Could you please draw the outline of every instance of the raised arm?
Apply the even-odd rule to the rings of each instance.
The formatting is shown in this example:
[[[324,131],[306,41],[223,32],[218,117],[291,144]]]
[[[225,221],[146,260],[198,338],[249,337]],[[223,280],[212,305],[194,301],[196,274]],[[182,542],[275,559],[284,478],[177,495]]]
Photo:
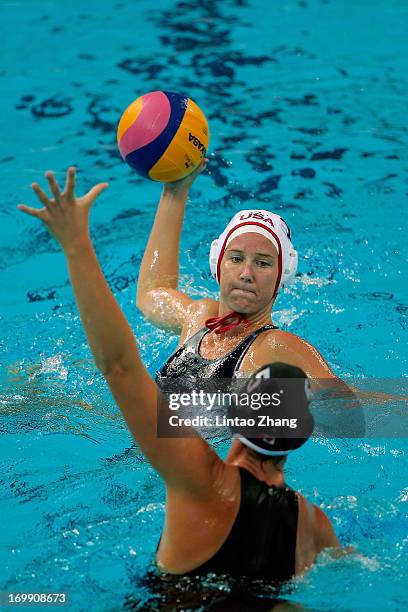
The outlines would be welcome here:
[[[164,184],[162,193],[153,226],[142,261],[138,279],[136,304],[146,318],[159,327],[170,329],[180,333],[184,324],[193,300],[186,294],[178,290],[179,272],[179,256],[181,233],[186,203],[189,190],[194,180],[206,167],[207,159],[204,159],[200,166],[190,175],[184,179],[175,183]]]
[[[149,461],[171,487],[180,487],[192,493],[201,493],[211,486],[211,471],[218,458],[205,441],[198,437],[182,439],[172,438],[157,438],[157,412],[158,388],[147,371],[140,357],[134,336],[104,277],[95,254],[89,233],[89,211],[94,200],[107,187],[106,183],[99,184],[82,198],[75,198],[75,168],[69,168],[65,190],[62,194],[53,174],[46,174],[54,198],[50,199],[35,182],[33,188],[44,207],[40,210],[20,205],[20,210],[43,221],[52,235],[59,241],[66,257],[71,282],[85,331],[96,365],[107,381],[131,432]]]

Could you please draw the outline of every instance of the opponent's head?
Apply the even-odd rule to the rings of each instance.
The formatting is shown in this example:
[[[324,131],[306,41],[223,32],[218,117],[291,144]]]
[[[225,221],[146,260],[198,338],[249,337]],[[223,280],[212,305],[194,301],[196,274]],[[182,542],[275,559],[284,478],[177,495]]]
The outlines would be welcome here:
[[[230,428],[234,438],[238,438],[246,446],[266,458],[271,457],[284,456],[302,446],[312,434],[314,426],[314,420],[309,408],[312,395],[308,378],[300,368],[283,363],[277,362],[262,367],[258,370],[248,379],[238,395],[239,401],[230,406],[228,412],[228,418],[237,417],[236,423]]]
[[[220,284],[221,274],[221,267],[224,255],[230,244],[237,237],[248,233],[252,233],[260,235],[267,239],[273,246],[276,253],[277,273],[274,278],[274,286],[272,290],[273,298],[281,286],[290,282],[296,274],[297,266],[297,253],[292,245],[290,231],[286,223],[280,216],[265,210],[242,210],[233,217],[219,237],[212,242],[209,260],[212,274]]]

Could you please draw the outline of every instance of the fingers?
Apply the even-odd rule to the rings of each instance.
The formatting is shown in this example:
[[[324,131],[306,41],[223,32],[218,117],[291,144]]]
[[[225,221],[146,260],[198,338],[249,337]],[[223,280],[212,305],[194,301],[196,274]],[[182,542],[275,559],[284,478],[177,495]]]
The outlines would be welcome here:
[[[206,168],[208,161],[209,161],[208,158],[203,158],[200,163],[198,167],[193,171],[192,176],[195,177],[202,173]]]
[[[35,209],[22,204],[20,204],[16,207],[23,212],[31,216],[38,218],[43,221],[47,221],[46,213],[46,209],[45,208],[41,209]]]
[[[72,166],[68,168],[66,177],[65,190],[65,195],[69,200],[73,200],[75,197],[76,175],[76,168]]]
[[[43,191],[37,183],[32,183],[31,187],[36,194],[38,198],[44,205],[49,210],[52,205],[52,203],[45,192]]]
[[[32,183],[31,187],[39,200],[46,208],[37,209],[21,204],[16,207],[26,214],[36,217],[47,223],[51,222],[53,214],[57,212],[55,205],[59,206],[63,209],[65,208],[64,203],[70,202],[74,204],[80,204],[91,205],[96,198],[109,186],[108,183],[100,183],[94,186],[83,198],[75,199],[76,173],[76,168],[72,166],[68,168],[66,177],[65,190],[62,195],[53,173],[49,171],[45,173],[51,191],[55,199],[50,199],[37,183]]]
[[[110,185],[107,183],[102,183],[95,185],[84,197],[84,199],[88,202],[92,204],[95,199]]]
[[[61,193],[59,187],[57,183],[54,175],[52,171],[47,171],[45,174],[46,177],[51,191],[54,197],[56,203],[59,204],[61,203]]]
[[[201,163],[200,167],[201,171],[204,171],[206,168],[209,160],[208,158],[204,158]]]

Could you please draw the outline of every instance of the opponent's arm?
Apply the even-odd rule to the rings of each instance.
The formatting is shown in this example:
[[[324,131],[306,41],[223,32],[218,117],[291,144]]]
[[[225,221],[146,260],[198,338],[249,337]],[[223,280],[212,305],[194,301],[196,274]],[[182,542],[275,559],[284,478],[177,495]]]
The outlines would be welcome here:
[[[66,189],[62,194],[52,173],[46,174],[54,198],[50,199],[35,183],[33,188],[44,207],[40,210],[20,205],[20,210],[43,221],[52,235],[59,241],[66,257],[70,278],[83,324],[96,364],[106,379],[131,432],[148,459],[170,486],[182,488],[192,493],[201,492],[211,485],[212,466],[217,460],[217,456],[202,438],[172,439],[157,437],[157,408],[158,390],[140,358],[134,336],[104,277],[96,257],[89,234],[89,211],[94,200],[106,188],[107,184],[96,185],[86,196],[77,199],[74,194],[75,178],[75,168],[70,168],[67,175]],[[166,402],[161,407],[166,410]]]
[[[193,300],[186,294],[178,290],[179,270],[179,254],[181,234],[186,203],[189,190],[195,179],[206,167],[207,159],[204,159],[200,165],[194,172],[184,179],[175,183],[164,184],[162,193],[152,229],[141,264],[137,287],[136,305],[141,310],[145,317],[157,326],[173,330],[180,333]]]

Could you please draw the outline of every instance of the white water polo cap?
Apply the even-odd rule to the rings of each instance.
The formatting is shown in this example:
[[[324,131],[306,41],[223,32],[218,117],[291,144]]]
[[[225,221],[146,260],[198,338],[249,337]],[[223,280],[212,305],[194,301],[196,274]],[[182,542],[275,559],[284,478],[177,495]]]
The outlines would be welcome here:
[[[273,243],[278,253],[278,263],[279,269],[274,294],[275,295],[281,286],[289,284],[294,279],[297,270],[298,256],[291,242],[290,229],[282,218],[278,215],[266,210],[241,210],[232,218],[219,238],[212,241],[209,260],[212,275],[220,282],[220,266],[225,250],[230,242],[238,236],[249,232],[261,234]]]

